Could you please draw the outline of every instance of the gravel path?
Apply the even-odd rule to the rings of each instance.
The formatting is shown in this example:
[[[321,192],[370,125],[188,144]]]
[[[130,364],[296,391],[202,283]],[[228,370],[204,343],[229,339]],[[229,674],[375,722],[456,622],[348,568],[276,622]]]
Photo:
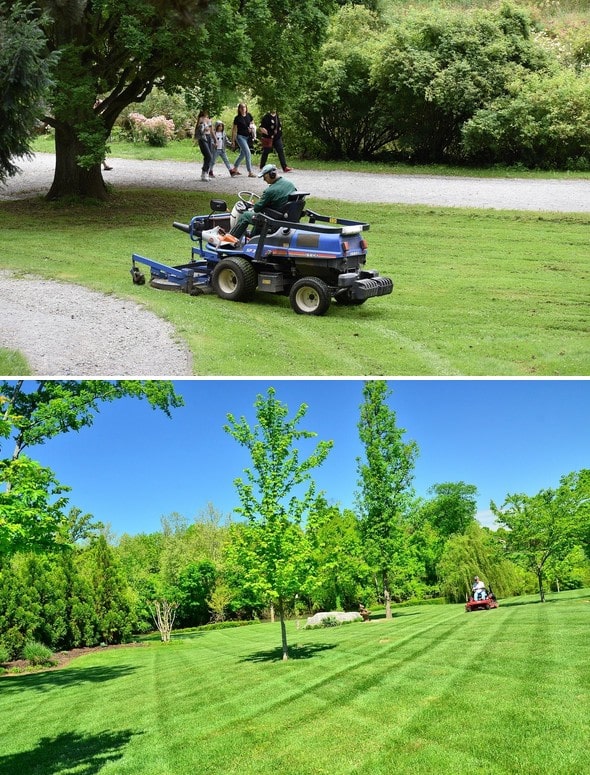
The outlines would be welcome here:
[[[295,170],[290,176],[299,190],[310,192],[312,197],[338,199],[349,201],[432,205],[517,210],[568,212],[590,212],[590,180],[551,180],[459,177],[420,175],[394,175],[332,171]],[[200,183],[200,163],[160,162],[108,158],[114,170],[104,173],[105,180],[121,187],[169,188],[177,190],[210,190],[216,193],[233,194],[240,190],[262,191],[265,185],[261,180],[248,178],[245,174],[232,179],[221,164],[219,175],[212,183]],[[38,154],[31,160],[18,161],[23,173],[9,181],[6,187],[0,186],[0,200],[27,197],[48,191],[53,178],[54,154]]]
[[[19,350],[26,357],[34,376],[184,376],[192,374],[190,353],[177,339],[172,326],[138,304],[94,292],[79,286],[29,277],[17,278],[0,270],[0,347]],[[314,208],[313,197],[355,201],[557,212],[590,212],[590,180],[540,180],[400,175],[295,170],[291,176],[298,189],[311,192],[310,205]],[[104,178],[119,187],[169,188],[179,190],[209,190],[213,193],[232,196],[240,190],[263,191],[263,181],[243,176],[231,179],[224,169],[212,183],[199,182],[200,163],[134,161],[108,158],[114,170],[104,173]],[[22,172],[0,188],[0,200],[27,198],[46,193],[53,179],[54,154],[37,154],[33,159],[19,161]]]
[[[179,343],[172,325],[134,303],[98,293],[79,286],[31,277],[15,279],[7,272],[0,271],[0,346],[19,351],[24,354],[34,375],[51,376],[184,376],[191,375],[191,356],[187,348]]]

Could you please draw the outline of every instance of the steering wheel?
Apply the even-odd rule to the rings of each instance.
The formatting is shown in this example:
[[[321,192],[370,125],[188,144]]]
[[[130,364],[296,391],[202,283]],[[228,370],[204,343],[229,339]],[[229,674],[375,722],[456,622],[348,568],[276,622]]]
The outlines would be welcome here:
[[[249,206],[252,206],[256,200],[260,199],[260,195],[254,192],[246,191],[239,191],[238,194],[238,198],[244,203]]]

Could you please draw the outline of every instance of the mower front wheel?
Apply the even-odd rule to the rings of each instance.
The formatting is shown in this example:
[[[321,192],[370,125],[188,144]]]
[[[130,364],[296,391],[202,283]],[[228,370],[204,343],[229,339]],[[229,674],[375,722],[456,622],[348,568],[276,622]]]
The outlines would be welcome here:
[[[257,277],[255,269],[247,259],[237,257],[223,259],[219,262],[212,273],[211,284],[216,294],[223,299],[237,301],[246,301],[252,297],[257,286]]]
[[[312,277],[306,277],[295,282],[291,289],[289,297],[292,309],[298,314],[314,315],[319,316],[324,315],[330,306],[331,298],[331,294],[328,287],[321,279]]]

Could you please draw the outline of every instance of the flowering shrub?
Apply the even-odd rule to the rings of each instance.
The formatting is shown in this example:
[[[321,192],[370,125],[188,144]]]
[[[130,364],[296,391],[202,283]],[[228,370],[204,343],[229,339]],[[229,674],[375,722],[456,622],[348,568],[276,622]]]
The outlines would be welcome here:
[[[174,122],[162,115],[151,118],[147,118],[142,114],[134,112],[129,114],[128,118],[130,125],[133,142],[147,142],[150,146],[161,147],[165,146],[174,136],[175,129]]]

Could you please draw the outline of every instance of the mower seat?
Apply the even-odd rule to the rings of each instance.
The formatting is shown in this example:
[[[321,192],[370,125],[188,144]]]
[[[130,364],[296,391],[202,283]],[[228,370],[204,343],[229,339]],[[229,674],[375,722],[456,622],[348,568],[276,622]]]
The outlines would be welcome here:
[[[281,211],[269,209],[264,210],[264,214],[276,220],[284,220],[288,222],[295,223],[299,222],[303,214],[306,198],[310,193],[295,191],[288,195],[288,202]]]

